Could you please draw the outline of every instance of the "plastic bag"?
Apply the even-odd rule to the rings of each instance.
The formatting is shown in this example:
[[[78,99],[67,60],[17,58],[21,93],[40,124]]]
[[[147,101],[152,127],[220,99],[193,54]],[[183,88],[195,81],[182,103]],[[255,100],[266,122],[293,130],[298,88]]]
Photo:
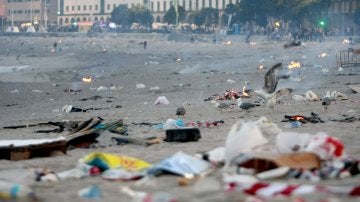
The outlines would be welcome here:
[[[345,157],[344,146],[342,142],[342,141],[337,138],[326,135],[328,134],[322,133],[318,133],[312,137],[309,142],[309,143],[306,148],[306,151],[315,153],[316,154],[323,160],[328,160],[341,159]]]
[[[92,185],[90,186],[85,188],[78,191],[78,196],[84,199],[94,199],[99,200],[102,196],[102,192],[101,188],[97,185]]]
[[[157,173],[160,171],[165,171],[183,176],[188,177],[186,176],[191,177],[194,175],[198,175],[202,173],[207,170],[210,166],[210,164],[209,163],[205,161],[186,154],[180,151],[181,152],[178,152],[174,155],[164,160],[150,169],[149,170],[149,174]]]
[[[109,180],[136,180],[141,178],[146,175],[144,174],[146,173],[134,171],[126,171],[128,170],[117,168],[119,169],[110,169],[103,172],[101,176],[102,176],[102,178]]]
[[[312,136],[313,135],[311,135],[307,133],[287,132],[280,132],[276,137],[276,150],[280,153],[289,153],[301,151],[304,151],[310,140]]]
[[[269,136],[276,135],[282,131],[276,124],[269,121],[268,120],[266,117],[260,117],[260,119],[254,122],[259,128],[264,135]]]
[[[305,99],[308,101],[318,101],[321,99],[312,91],[310,90],[306,92],[305,95]]]
[[[154,103],[154,105],[164,105],[162,104],[168,105],[170,103],[166,97],[164,96],[159,96]]]
[[[79,160],[81,164],[82,163],[85,163],[92,166],[95,166],[101,169],[102,171],[114,168],[121,168],[132,171],[136,171],[143,170],[148,168],[152,165],[140,159],[139,159],[131,157],[113,154],[108,153],[94,152],[95,153],[91,153]]]
[[[244,123],[241,121],[233,125],[228,134],[225,144],[225,165],[230,166],[234,158],[238,157],[241,153],[245,153],[255,151],[259,149],[259,146],[261,146],[268,142],[268,141],[263,135],[256,123],[250,122]]]

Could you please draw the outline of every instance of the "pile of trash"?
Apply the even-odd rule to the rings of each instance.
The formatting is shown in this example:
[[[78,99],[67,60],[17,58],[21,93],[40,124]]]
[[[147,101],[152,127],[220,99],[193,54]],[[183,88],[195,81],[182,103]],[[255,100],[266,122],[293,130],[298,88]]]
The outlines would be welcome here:
[[[158,162],[153,164],[140,159],[120,154],[97,152],[93,152],[79,159],[76,166],[72,169],[57,173],[48,170],[36,171],[36,181],[55,183],[72,178],[77,179],[92,176],[99,176],[106,180],[134,181],[132,180],[149,181],[164,174],[171,174],[182,177],[178,179],[178,186],[190,186],[190,182],[205,179],[216,171],[223,174],[224,192],[239,192],[265,199],[269,198],[310,195],[319,192],[350,196],[360,196],[360,185],[335,186],[313,184],[324,180],[349,178],[360,174],[360,161],[346,154],[343,142],[339,139],[322,132],[314,134],[283,131],[275,124],[268,121],[266,117],[262,117],[258,120],[246,122],[240,121],[234,124],[228,133],[224,146],[216,148],[210,151],[196,154],[193,156],[180,151]],[[122,192],[136,199],[140,197],[142,202],[146,197],[158,195],[165,196],[169,201],[175,198],[168,193],[158,192],[151,194],[136,191],[125,186],[121,188]],[[79,196],[86,197],[95,192],[96,197],[101,197],[101,187],[93,186],[79,191]],[[273,181],[275,179],[302,179],[301,184]],[[267,137],[273,137],[276,141],[272,144]],[[6,188],[0,186],[1,192]],[[33,193],[29,189],[26,194]]]

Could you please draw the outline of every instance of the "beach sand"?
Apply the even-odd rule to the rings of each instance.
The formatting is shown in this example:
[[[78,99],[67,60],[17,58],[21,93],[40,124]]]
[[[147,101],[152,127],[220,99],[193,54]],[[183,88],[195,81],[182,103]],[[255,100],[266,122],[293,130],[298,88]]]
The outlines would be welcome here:
[[[263,37],[253,37],[254,45],[244,44],[244,36],[221,37],[217,44],[213,44],[211,36],[198,36],[198,42],[191,45],[190,40],[169,41],[166,35],[154,34],[132,35],[128,34],[110,35],[105,34],[98,37],[77,36],[73,37],[44,37],[0,36],[0,94],[0,127],[33,124],[51,121],[82,121],[98,116],[108,121],[123,119],[125,124],[129,125],[129,137],[139,138],[152,136],[163,137],[166,132],[146,126],[138,126],[131,124],[140,122],[163,123],[169,118],[176,119],[175,111],[178,106],[184,105],[187,111],[183,121],[210,121],[223,120],[224,124],[209,128],[200,128],[202,137],[198,142],[178,143],[162,143],[146,147],[138,145],[117,145],[94,148],[69,150],[66,156],[40,158],[18,161],[0,160],[0,176],[21,180],[25,184],[29,184],[43,201],[84,201],[76,195],[79,190],[93,184],[99,185],[104,193],[101,201],[129,201],[130,197],[120,192],[120,186],[129,186],[137,190],[150,192],[163,191],[170,193],[180,201],[246,201],[247,197],[241,193],[225,193],[222,189],[208,192],[197,191],[195,184],[183,187],[177,185],[177,176],[165,175],[151,180],[152,185],[135,186],[135,182],[107,181],[99,177],[89,177],[82,179],[71,179],[51,184],[36,183],[31,179],[18,177],[19,173],[24,173],[28,168],[45,167],[58,173],[75,167],[79,158],[94,151],[115,153],[139,158],[153,164],[180,151],[193,155],[198,152],[205,152],[224,145],[227,134],[233,124],[239,120],[254,121],[264,116],[284,130],[315,134],[321,131],[342,140],[347,154],[360,159],[360,122],[344,123],[329,121],[333,118],[343,118],[342,114],[360,117],[360,94],[353,93],[345,84],[359,83],[360,79],[360,69],[356,67],[348,67],[339,72],[336,63],[336,53],[340,50],[346,50],[348,46],[342,44],[341,38],[330,38],[325,43],[309,42],[304,46],[287,49],[282,48],[285,42],[269,42]],[[255,90],[263,87],[265,70],[259,70],[260,64],[269,67],[281,61],[285,66],[296,59],[304,66],[294,70],[283,69],[284,74],[291,71],[291,79],[280,81],[279,88],[291,88],[299,95],[311,90],[321,97],[325,96],[326,91],[339,91],[347,95],[348,100],[336,100],[325,110],[320,101],[314,102],[299,102],[286,98],[272,110],[262,106],[252,109],[249,113],[237,108],[225,111],[218,110],[205,99],[215,94],[223,94],[227,88],[241,91],[247,80],[247,89]],[[30,127],[19,129],[0,129],[0,139],[28,139],[58,137],[56,133],[45,134],[33,132],[39,127]],[[299,128],[287,128],[288,123],[282,121],[285,115],[301,114],[307,116],[312,112],[318,114],[326,123],[308,123]],[[81,108],[101,107],[110,109],[73,113],[61,112],[63,105],[71,105]],[[359,184],[359,177],[340,180],[330,180],[318,182],[322,184]],[[217,181],[223,188],[221,168],[207,178]],[[160,96],[164,96],[170,101],[168,105],[155,106],[154,101]],[[99,95],[103,99],[84,101],[79,99]],[[63,91],[69,88],[82,91],[76,95]],[[310,195],[310,199],[327,198],[326,194]],[[115,86],[116,90],[94,90],[101,86],[109,88]],[[89,83],[82,82],[82,77],[92,77],[93,81]],[[140,43],[145,40],[148,44],[146,50]],[[54,42],[58,42],[56,51],[52,52]],[[100,137],[106,140],[110,133],[105,133]],[[144,84],[146,88],[136,88],[136,84]],[[339,201],[356,200],[348,198],[338,198]],[[256,101],[256,96],[252,96],[247,102]],[[223,44],[226,39],[231,40],[231,45]],[[327,57],[318,57],[323,53],[327,53]],[[236,103],[236,99],[223,102]],[[268,137],[272,143],[275,137]],[[289,180],[295,183],[304,181]],[[120,104],[122,108],[113,108]]]

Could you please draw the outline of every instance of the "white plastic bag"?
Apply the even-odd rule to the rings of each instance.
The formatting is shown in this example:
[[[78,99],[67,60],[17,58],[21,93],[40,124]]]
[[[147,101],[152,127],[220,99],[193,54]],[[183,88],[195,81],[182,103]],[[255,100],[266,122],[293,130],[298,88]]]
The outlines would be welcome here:
[[[154,105],[164,105],[162,104],[168,105],[170,103],[166,97],[164,96],[159,96],[154,103]]]
[[[310,90],[306,92],[305,95],[305,99],[308,101],[318,101],[321,99],[312,91]]]
[[[342,142],[342,141],[337,138],[328,135],[324,133],[317,133],[317,134],[313,136],[310,140],[308,146],[307,144],[306,151],[308,152],[312,152],[316,154],[323,160],[328,160],[341,159],[346,156],[345,155],[344,146]]]
[[[276,135],[282,131],[276,124],[269,121],[268,120],[267,118],[262,116],[259,120],[253,122],[259,127],[263,135],[267,136],[271,136]]]
[[[279,133],[276,137],[276,148],[279,153],[290,153],[295,152],[304,151],[306,146],[307,146],[312,136],[311,134],[305,133],[292,132],[286,131],[288,132],[283,132]]]
[[[259,147],[263,145],[269,141],[263,136],[263,135],[256,123],[250,122],[245,123],[241,121],[234,124],[228,133],[227,138],[225,144],[225,167],[229,167],[234,159],[243,153],[253,152],[259,150]]]

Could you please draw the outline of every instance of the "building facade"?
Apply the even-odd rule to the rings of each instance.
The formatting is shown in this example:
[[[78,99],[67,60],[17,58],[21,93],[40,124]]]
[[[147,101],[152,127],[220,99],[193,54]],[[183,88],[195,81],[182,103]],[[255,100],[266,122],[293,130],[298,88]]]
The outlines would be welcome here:
[[[6,22],[6,13],[7,9],[6,8],[6,0],[0,0],[0,33],[3,29],[4,31],[4,25]]]
[[[5,7],[5,14],[7,21],[8,25],[20,26],[25,23],[39,24],[44,25],[50,23],[56,23],[57,19],[57,15],[56,10],[57,0],[6,0],[1,2],[0,3],[0,13],[1,11],[1,6]]]
[[[66,26],[74,24],[76,22],[86,22],[105,21],[109,22],[112,10],[121,4],[127,5],[129,9],[135,6],[143,6],[147,2],[143,0],[58,0],[58,24],[61,25],[66,25]]]
[[[227,4],[233,3],[240,2],[240,0],[175,0],[150,0],[149,5],[149,9],[153,15],[155,21],[159,22],[163,22],[163,17],[169,8],[177,3],[178,5],[183,7],[185,9],[187,16],[193,12],[201,10],[202,8],[209,7],[219,9],[220,13],[225,9]]]
[[[6,17],[6,9],[7,11],[6,6],[7,5],[6,2],[7,0],[0,0],[0,17]]]
[[[336,34],[345,34],[347,35],[360,34],[360,27],[354,23],[354,16],[356,9],[360,9],[360,1],[358,0],[332,0],[331,5],[329,11],[329,16],[330,24],[331,28],[335,30]]]

